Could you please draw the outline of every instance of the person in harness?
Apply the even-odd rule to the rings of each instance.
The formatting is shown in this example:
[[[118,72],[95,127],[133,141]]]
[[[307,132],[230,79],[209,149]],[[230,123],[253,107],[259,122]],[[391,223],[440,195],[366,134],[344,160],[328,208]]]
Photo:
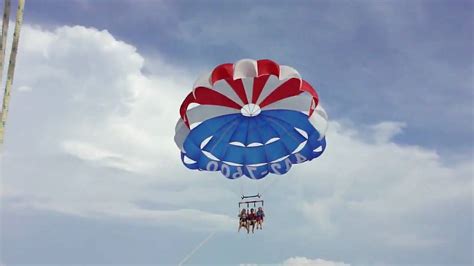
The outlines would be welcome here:
[[[252,229],[252,233],[254,233],[256,222],[257,217],[256,216],[255,210],[252,208],[251,207],[250,213],[247,217],[247,226],[250,227],[251,225]],[[251,228],[246,229],[248,230]]]
[[[258,229],[262,230],[263,228],[263,223],[265,215],[262,207],[258,207],[258,209],[256,213],[257,229]]]
[[[248,215],[247,216],[247,211],[244,207],[244,210],[243,208],[238,216],[239,218],[239,223],[238,232],[240,232],[241,228],[244,227],[247,231],[247,233],[249,233],[249,229],[247,221]]]

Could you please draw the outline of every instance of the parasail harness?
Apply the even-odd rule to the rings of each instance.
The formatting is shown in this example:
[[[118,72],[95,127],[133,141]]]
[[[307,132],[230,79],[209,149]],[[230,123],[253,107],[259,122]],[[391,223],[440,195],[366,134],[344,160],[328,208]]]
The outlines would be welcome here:
[[[247,199],[252,199],[256,198],[260,199],[260,200],[256,200],[240,201],[238,204],[240,209],[242,205],[246,206],[248,209],[252,203],[253,205],[253,207],[257,207],[257,203],[258,204],[262,207],[264,206],[264,200],[261,200],[261,195],[259,194],[255,194],[257,195],[252,195],[248,196],[242,195],[241,198],[242,200]]]

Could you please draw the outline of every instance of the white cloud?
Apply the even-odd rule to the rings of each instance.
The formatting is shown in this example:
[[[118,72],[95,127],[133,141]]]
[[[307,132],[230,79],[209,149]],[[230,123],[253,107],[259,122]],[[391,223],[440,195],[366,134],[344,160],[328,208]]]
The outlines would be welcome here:
[[[406,125],[405,123],[389,122],[382,122],[373,126],[372,127],[374,134],[375,132],[373,139],[378,143],[385,143],[391,141],[393,137],[403,132],[403,128],[407,126]]]
[[[331,261],[318,258],[316,259],[311,259],[304,257],[291,257],[283,262],[282,265],[285,266],[305,266],[303,265],[312,266],[350,266],[350,264],[348,264],[341,262]]]
[[[32,90],[32,88],[27,86],[21,86],[23,87],[19,87],[16,89],[20,92],[28,92]]]
[[[99,148],[86,143],[69,141],[65,141],[62,146],[65,152],[75,156],[82,160],[89,161],[97,161],[103,166],[111,166],[116,167],[120,169],[128,170],[133,168],[127,164],[122,156],[111,152],[106,150],[103,150]]]
[[[346,263],[327,260],[321,259],[320,258],[314,259],[307,258],[305,257],[296,256],[287,259],[281,263],[277,264],[279,265],[286,266],[350,266],[350,264],[346,264]],[[248,263],[242,264],[241,262],[240,266],[252,266],[265,265],[267,264]]]
[[[398,245],[408,248],[446,245],[444,237],[438,236],[431,231],[427,233],[422,229],[422,225],[412,224],[411,217],[420,217],[434,212],[443,204],[458,204],[462,202],[468,204],[472,196],[472,158],[466,158],[466,161],[453,165],[445,165],[438,154],[434,151],[415,146],[397,145],[391,139],[394,135],[401,132],[401,124],[386,122],[370,127],[365,131],[350,129],[347,134],[346,126],[333,122],[328,135],[329,144],[325,155],[316,162],[317,166],[305,165],[294,169],[294,174],[305,188],[292,193],[304,193],[298,208],[309,221],[308,229],[316,227],[318,233],[335,237],[350,232],[363,232],[370,228],[371,234],[365,237],[380,241],[388,246]],[[364,224],[354,223],[354,219],[358,220],[363,219]],[[363,135],[372,137],[367,141]]]
[[[29,96],[13,95],[18,102],[12,102],[12,114],[7,137],[15,148],[4,160],[2,183],[10,191],[15,191],[15,197],[23,200],[14,202],[14,207],[32,207],[88,217],[117,217],[125,219],[185,227],[191,224],[194,229],[228,230],[234,219],[224,214],[216,214],[186,207],[193,197],[187,188],[177,192],[169,198],[160,197],[171,193],[165,186],[150,190],[147,184],[165,182],[168,186],[175,184],[183,186],[198,182],[185,177],[179,179],[169,175],[176,170],[169,167],[179,165],[179,157],[172,141],[174,125],[178,115],[177,106],[186,93],[183,89],[187,79],[175,76],[147,77],[141,73],[144,60],[136,51],[134,47],[117,40],[107,32],[83,27],[61,27],[52,32],[25,25],[22,35],[21,60],[17,70],[16,86],[20,88],[35,88]],[[22,156],[37,149],[38,158],[46,158],[42,165],[30,165],[17,171],[27,171],[25,175],[16,172],[13,165],[25,163],[20,159],[15,159],[15,154]],[[134,202],[144,200],[166,204],[176,204],[173,210],[143,209]],[[203,185],[195,185],[195,191],[201,191],[205,195],[210,194],[205,201],[225,197],[225,193]],[[19,135],[14,121],[39,121],[36,130]],[[69,169],[56,163],[54,159],[44,154],[65,154],[77,159],[76,164],[68,164]],[[103,174],[92,173],[102,168],[110,168],[105,181]],[[25,139],[33,140],[30,146],[21,144]],[[2,196],[8,197],[11,193],[2,192]],[[35,111],[26,116],[32,107]],[[37,175],[39,180],[30,180]],[[183,168],[177,171],[183,173]],[[124,173],[130,177],[124,178]]]

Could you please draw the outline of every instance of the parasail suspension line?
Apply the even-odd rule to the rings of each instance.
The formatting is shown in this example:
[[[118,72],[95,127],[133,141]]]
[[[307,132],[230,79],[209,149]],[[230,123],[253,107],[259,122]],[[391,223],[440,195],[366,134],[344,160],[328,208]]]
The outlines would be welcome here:
[[[213,237],[216,232],[217,231],[213,231],[202,241],[189,253],[184,257],[178,265],[179,266],[181,266],[189,260],[194,254],[195,253],[204,245]]]

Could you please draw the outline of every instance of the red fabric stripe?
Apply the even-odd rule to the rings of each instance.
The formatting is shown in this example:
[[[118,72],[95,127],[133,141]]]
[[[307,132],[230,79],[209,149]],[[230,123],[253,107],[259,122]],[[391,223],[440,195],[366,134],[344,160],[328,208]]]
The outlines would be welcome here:
[[[211,83],[212,85],[216,82],[223,79],[233,79],[233,64],[229,63],[228,63],[217,66],[215,69],[214,69],[211,75]]]
[[[182,104],[180,108],[180,113],[181,117],[185,122],[188,127],[190,126],[188,120],[186,113],[189,105],[192,103],[195,103],[207,105],[213,105],[224,106],[240,110],[242,106],[236,103],[227,97],[214,90],[204,87],[199,87],[195,89],[194,96],[192,92],[186,97]]]
[[[318,105],[319,101],[319,97],[316,91],[309,83],[304,80],[302,80],[302,84],[301,91],[305,91],[311,94],[313,97],[314,103],[315,101],[314,108],[312,106],[311,109],[309,111],[309,116],[311,116],[314,111],[315,107]]]
[[[302,81],[301,90],[309,93],[317,100],[319,99],[318,95],[316,91],[307,81],[303,80]],[[317,104],[317,101],[316,102]]]
[[[267,75],[274,75],[278,77],[279,77],[280,69],[278,64],[273,61],[267,59],[257,60],[258,76]]]
[[[183,120],[189,129],[189,127],[190,127],[186,113],[187,109],[190,104],[194,102],[195,99],[193,93],[191,93],[193,92],[189,93],[182,103],[180,107],[180,115]]]
[[[262,76],[261,76],[254,78],[252,96],[252,103],[257,103],[258,98],[260,95],[264,87],[270,76],[271,75],[264,75]]]
[[[214,90],[204,87],[199,87],[194,89],[194,96],[191,92],[185,99],[180,108],[180,115],[189,128],[189,124],[186,113],[190,104],[193,103],[224,106],[236,109],[240,109],[242,106],[225,96]],[[283,99],[297,95],[305,91],[311,94],[315,103],[314,107],[318,105],[319,99],[317,92],[308,82],[296,78],[292,78],[283,83],[267,96],[260,104],[261,108]],[[252,97],[252,103],[256,103],[266,83],[271,75],[279,77],[280,71],[279,65],[273,61],[267,59],[257,60],[258,76],[254,78]],[[241,79],[233,80],[233,74],[234,68],[233,64],[228,63],[217,66],[213,71],[211,75],[211,84],[223,79],[232,87],[243,103],[248,104],[248,100],[243,83]],[[314,108],[309,109],[309,115],[313,114]]]
[[[259,104],[260,108],[262,108],[268,105],[288,97],[294,96],[299,94],[303,91],[300,90],[301,82],[301,80],[296,78],[291,78],[282,84],[278,87],[272,92]]]
[[[232,100],[220,93],[211,89],[203,87],[200,87],[195,89],[195,100],[194,102],[201,104],[213,105],[226,106],[231,108],[240,109],[241,109],[242,106],[236,103]]]
[[[244,104],[248,104],[248,101],[245,89],[243,84],[242,79],[232,80],[234,79],[226,79],[226,83],[227,82],[242,101]]]

